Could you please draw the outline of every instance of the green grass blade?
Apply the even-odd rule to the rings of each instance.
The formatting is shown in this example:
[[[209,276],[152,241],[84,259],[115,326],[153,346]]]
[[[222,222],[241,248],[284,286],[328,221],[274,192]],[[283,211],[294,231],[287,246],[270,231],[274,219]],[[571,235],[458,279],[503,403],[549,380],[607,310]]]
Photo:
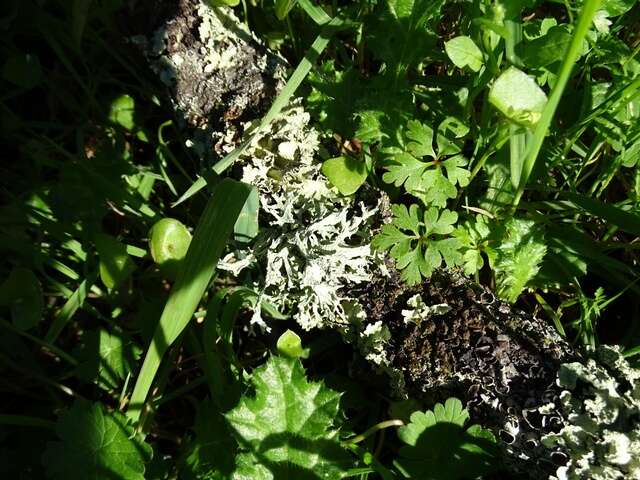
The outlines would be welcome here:
[[[83,280],[56,315],[45,337],[44,341],[49,344],[54,344],[57,338],[67,324],[86,300],[88,291],[97,279],[99,273],[96,271]]]
[[[545,137],[555,113],[573,68],[581,50],[583,42],[589,30],[594,16],[600,5],[601,0],[586,0],[584,4],[570,44],[559,72],[557,83],[553,89],[540,119],[537,124],[523,164],[519,185],[512,206],[512,210],[516,209],[519,203],[542,146]]]
[[[289,102],[291,98],[311,69],[322,52],[326,48],[333,33],[345,25],[343,20],[334,18],[324,26],[321,32],[314,41],[303,59],[298,65],[282,90],[275,100],[271,107],[255,128],[248,132],[248,136],[239,146],[213,166],[213,171],[219,175],[234,163],[263,129],[270,124],[273,120]],[[203,177],[199,177],[191,186],[172,206],[176,206],[194,195],[207,185],[207,180]]]
[[[251,190],[251,186],[229,179],[225,179],[217,185],[195,230],[194,235],[180,272],[170,294],[151,342],[135,385],[127,415],[135,421],[139,419],[143,406],[163,355],[188,324],[213,276],[219,258],[232,231],[237,218]]]
[[[312,4],[310,0],[298,0],[298,3],[315,23],[319,25],[324,25],[329,23],[332,19],[323,9],[319,7]]]
[[[640,215],[623,209],[613,204],[605,203],[587,196],[568,192],[561,195],[565,197],[587,213],[600,218],[617,227],[621,230],[640,237]]]

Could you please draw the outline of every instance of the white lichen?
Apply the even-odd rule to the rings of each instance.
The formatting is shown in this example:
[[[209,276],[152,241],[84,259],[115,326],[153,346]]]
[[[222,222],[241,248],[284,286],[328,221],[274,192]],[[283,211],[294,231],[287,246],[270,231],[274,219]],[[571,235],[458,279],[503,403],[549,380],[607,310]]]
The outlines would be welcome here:
[[[389,366],[389,361],[385,348],[386,344],[391,338],[391,333],[387,327],[381,320],[367,325],[360,335],[359,342],[360,351],[367,360],[378,366]]]
[[[281,311],[289,312],[304,330],[331,326],[339,328],[362,323],[362,309],[348,293],[350,287],[369,281],[373,273],[381,268],[382,260],[371,250],[367,233],[377,211],[377,206],[342,197],[337,190],[331,187],[321,172],[321,161],[317,156],[319,145],[318,133],[309,126],[310,117],[298,103],[294,103],[280,114],[267,130],[257,137],[239,160],[243,163],[242,181],[257,186],[260,198],[261,231],[253,246],[254,266],[262,273],[255,287],[263,297]],[[248,257],[248,252],[240,250],[224,258],[217,267],[239,274],[241,266],[250,266],[239,259]],[[252,319],[263,327],[267,326],[258,312]]]
[[[416,294],[407,300],[407,306],[410,307],[401,311],[405,324],[414,323],[418,325],[423,321],[428,319],[434,315],[442,315],[450,311],[451,307],[446,304],[439,304],[428,306],[423,300],[420,294]]]
[[[559,468],[553,478],[570,480],[583,479],[603,480],[624,479],[640,479],[640,370],[631,368],[620,352],[619,347],[603,346],[598,349],[595,356],[584,363],[576,362],[562,365],[558,375],[558,385],[566,389],[560,396],[561,405],[565,415],[565,425],[560,432],[547,435],[542,439],[543,444],[549,447],[561,446],[569,456],[568,464]]]

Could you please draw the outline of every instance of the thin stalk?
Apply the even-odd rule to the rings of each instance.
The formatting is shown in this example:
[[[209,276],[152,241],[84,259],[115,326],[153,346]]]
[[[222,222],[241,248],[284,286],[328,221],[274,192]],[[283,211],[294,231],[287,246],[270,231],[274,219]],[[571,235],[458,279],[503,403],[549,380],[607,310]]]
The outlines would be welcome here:
[[[383,429],[391,427],[399,427],[404,426],[404,421],[397,419],[392,419],[385,421],[381,422],[373,426],[363,433],[347,440],[343,443],[348,444],[355,444],[359,443],[364,440],[370,436]]]
[[[601,0],[586,0],[579,17],[578,22],[564,60],[559,71],[557,83],[553,89],[540,119],[537,124],[523,164],[522,173],[512,206],[512,213],[516,210],[520,201],[530,175],[540,152],[545,136],[554,116],[574,66],[578,58],[584,40],[592,23],[593,18],[600,5]]]

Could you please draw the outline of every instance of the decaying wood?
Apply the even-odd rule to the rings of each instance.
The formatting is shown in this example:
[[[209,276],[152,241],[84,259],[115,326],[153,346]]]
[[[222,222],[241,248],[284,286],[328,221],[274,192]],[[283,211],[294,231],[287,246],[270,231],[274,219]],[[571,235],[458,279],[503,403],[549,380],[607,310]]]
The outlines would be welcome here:
[[[130,37],[140,48],[161,81],[167,86],[168,96],[176,112],[188,127],[195,128],[195,139],[203,144],[206,149],[215,148],[218,155],[226,153],[224,148],[237,142],[242,134],[244,123],[256,119],[268,109],[283,83],[286,62],[263,46],[234,15],[231,9],[209,7],[199,0],[156,0],[152,2],[134,2],[130,9]]]
[[[559,365],[576,359],[576,353],[548,324],[497,299],[490,290],[473,282],[456,271],[438,271],[421,286],[407,288],[395,277],[378,279],[359,297],[371,321],[382,320],[391,330],[389,353],[393,368],[402,372],[407,393],[414,398],[423,398],[428,405],[454,395],[463,400],[475,421],[492,429],[500,438],[507,453],[505,460],[514,472],[530,478],[545,478],[564,462],[564,455],[558,451],[553,453],[540,445],[540,436],[557,431],[563,426],[562,414],[555,410],[540,413],[539,408],[554,402],[556,406],[561,389],[555,384]],[[416,294],[420,294],[427,305],[446,304],[452,309],[445,314],[435,315],[419,324],[405,323],[401,311],[406,307],[407,299]]]

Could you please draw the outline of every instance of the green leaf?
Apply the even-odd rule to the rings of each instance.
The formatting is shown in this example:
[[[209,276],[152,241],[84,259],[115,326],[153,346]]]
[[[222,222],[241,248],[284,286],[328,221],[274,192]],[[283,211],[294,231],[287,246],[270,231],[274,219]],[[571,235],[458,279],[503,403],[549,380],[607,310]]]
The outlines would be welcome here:
[[[335,422],[339,411],[340,394],[327,388],[323,384],[308,382],[303,368],[299,360],[272,356],[265,365],[255,370],[251,379],[256,396],[242,398],[238,406],[225,415],[236,435],[243,451],[237,458],[238,467],[232,478],[252,480],[298,478],[340,478],[350,463],[349,457],[338,441]]]
[[[528,127],[534,126],[540,118],[547,101],[546,95],[533,79],[520,70],[514,67],[509,67],[495,81],[489,92],[489,102],[510,120],[518,124]]]
[[[433,148],[433,141],[434,133],[431,127],[416,120],[412,120],[407,123],[407,127],[405,131],[406,138],[410,140],[406,146],[408,153],[417,157],[423,157],[427,156],[436,159],[436,154]]]
[[[543,236],[539,230],[535,228],[535,222],[528,220],[511,218],[506,222],[503,234],[496,240],[500,245],[496,248],[497,256],[491,265],[496,275],[496,291],[499,296],[513,303],[531,280],[536,276],[547,251]]]
[[[278,19],[281,20],[285,19],[288,14],[295,5],[298,0],[275,0],[275,12]]]
[[[366,166],[363,161],[358,160],[350,156],[339,156],[341,157],[332,158],[325,161],[322,166],[322,172],[337,189],[341,194],[346,196],[354,194],[366,180],[367,176]]]
[[[536,68],[545,67],[563,59],[572,37],[571,31],[567,25],[558,25],[550,28],[546,34],[531,41],[523,44],[523,51],[519,54],[522,60],[529,68]]]
[[[124,416],[118,412],[108,413],[100,403],[91,404],[84,401],[76,401],[70,409],[61,415],[57,423],[56,432],[61,441],[49,443],[43,456],[43,462],[50,478],[57,480],[117,479],[122,480],[144,480],[145,464],[151,459],[152,453],[151,447],[145,443],[140,435],[135,433],[134,428],[128,424]]]
[[[178,220],[171,218],[163,218],[154,224],[150,230],[149,241],[149,250],[154,261],[166,275],[173,279],[177,276],[180,266],[188,250],[192,238],[190,233],[186,227]]]
[[[456,184],[463,187],[469,184],[470,172],[462,168],[468,164],[467,159],[460,155],[441,161],[439,156],[459,152],[454,143],[445,140],[443,135],[439,136],[438,144],[443,147],[444,153],[439,151],[437,155],[433,149],[433,129],[414,120],[408,122],[405,137],[409,140],[406,144],[406,150],[392,156],[385,161],[383,167],[388,171],[383,174],[382,179],[387,183],[391,183],[398,187],[403,185],[407,192],[420,199],[427,205],[444,207],[448,199],[457,197],[457,191]],[[429,156],[432,160],[419,159],[418,156]],[[446,177],[443,172],[447,173]]]
[[[29,89],[34,87],[41,83],[43,76],[42,68],[37,55],[24,53],[18,53],[9,56],[3,66],[2,73],[3,78],[21,88]]]
[[[33,328],[41,321],[44,309],[44,299],[40,283],[37,277],[31,270],[20,267],[15,267],[11,272],[6,280],[0,286],[0,305],[10,307],[12,321],[16,328],[23,330],[27,330]]]
[[[300,337],[294,332],[290,330],[286,330],[278,339],[277,344],[278,353],[283,356],[290,358],[299,358],[304,355],[304,351]]]
[[[471,38],[467,36],[458,36],[445,43],[445,50],[448,56],[455,65],[459,68],[469,67],[472,71],[477,72],[480,70],[484,62],[482,52]]]
[[[259,231],[259,224],[258,220],[260,203],[258,189],[253,187],[242,209],[234,226],[234,236],[235,240],[241,243],[247,243],[256,237]]]
[[[495,467],[495,462],[498,451],[495,438],[491,432],[475,424],[465,431],[464,427],[469,418],[469,414],[457,398],[449,398],[444,405],[437,403],[433,411],[415,412],[411,415],[409,424],[398,429],[398,438],[407,445],[400,448],[399,457],[394,463],[404,477],[425,480],[455,480],[465,478],[474,478],[492,471]]]
[[[603,219],[609,224],[614,225],[621,230],[636,236],[640,236],[640,214],[632,211],[626,211],[621,208],[611,204],[605,203],[587,196],[569,192],[561,194],[567,198],[582,210],[596,217]]]
[[[194,427],[195,437],[190,441],[180,462],[180,478],[186,480],[227,480],[235,468],[234,458],[237,450],[237,444],[222,413],[218,410],[213,402],[209,400],[198,405]]]
[[[111,103],[108,118],[112,123],[119,125],[127,130],[133,130],[136,126],[134,117],[135,113],[135,104],[134,99],[130,96],[125,94],[118,97]]]
[[[110,290],[117,288],[128,278],[135,269],[135,264],[128,255],[126,246],[114,238],[108,235],[100,233],[96,235],[94,239],[100,260],[99,265],[100,277],[104,285]]]
[[[428,278],[435,269],[441,266],[443,259],[448,266],[453,266],[462,262],[462,256],[459,251],[461,244],[457,238],[441,238],[452,233],[457,219],[457,213],[446,210],[438,211],[434,206],[422,214],[418,206],[414,204],[408,209],[403,205],[392,205],[391,209],[394,215],[393,222],[382,226],[381,231],[373,238],[372,247],[378,250],[389,250],[390,254],[396,261],[396,266],[401,272],[401,278],[411,285],[418,283],[424,278]]]
[[[453,234],[460,242],[463,254],[463,264],[466,275],[472,275],[479,271],[484,265],[484,260],[481,253],[486,253],[489,258],[495,257],[495,252],[489,245],[489,238],[491,233],[491,229],[485,216],[479,214],[474,221],[467,220],[457,227]]]
[[[607,12],[610,17],[614,17],[619,16],[625,13],[632,8],[635,4],[637,0],[602,0],[600,7],[603,10]]]
[[[443,1],[437,0],[387,0],[382,2],[377,16],[368,26],[369,44],[376,57],[390,65],[392,70],[402,70],[419,61],[435,47],[436,36],[429,28],[428,24],[429,20],[436,18]]]
[[[162,357],[167,349],[187,326],[208,286],[222,252],[239,214],[252,189],[250,185],[224,178],[215,188],[212,196],[209,200],[195,230],[193,239],[166,304],[147,353],[133,392],[127,415],[134,420],[138,419]]]
[[[78,376],[86,381],[95,382],[107,390],[113,390],[120,387],[126,376],[134,371],[142,350],[134,343],[130,337],[123,333],[113,334],[103,329],[89,331],[84,335],[78,357],[80,363],[77,369]]]

